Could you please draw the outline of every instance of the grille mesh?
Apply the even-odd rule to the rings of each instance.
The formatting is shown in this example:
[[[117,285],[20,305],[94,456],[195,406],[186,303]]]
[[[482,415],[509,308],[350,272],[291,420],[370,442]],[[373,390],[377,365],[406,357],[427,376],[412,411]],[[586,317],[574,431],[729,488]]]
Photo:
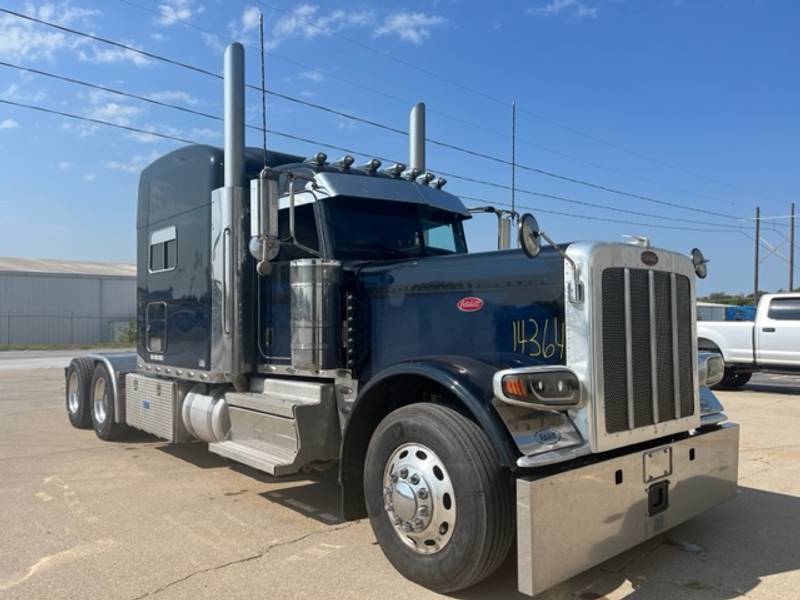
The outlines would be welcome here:
[[[614,433],[692,415],[694,409],[691,316],[691,291],[689,279],[682,275],[674,274],[676,307],[673,307],[673,273],[641,269],[607,268],[602,273],[602,297],[603,365],[606,432]],[[632,398],[628,389],[628,338],[630,345]],[[630,317],[630,337],[627,330],[626,304]],[[679,414],[676,414],[676,381],[677,385]],[[651,312],[655,315],[654,325],[651,329]],[[626,294],[626,270],[629,283]]]

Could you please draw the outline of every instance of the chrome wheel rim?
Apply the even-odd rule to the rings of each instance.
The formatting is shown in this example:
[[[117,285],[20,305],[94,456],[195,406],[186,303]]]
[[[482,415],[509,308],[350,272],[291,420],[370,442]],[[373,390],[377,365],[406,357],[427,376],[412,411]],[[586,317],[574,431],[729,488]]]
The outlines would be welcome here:
[[[107,415],[107,396],[106,383],[104,378],[98,378],[95,382],[93,388],[93,412],[95,420],[99,425],[105,422]]]
[[[396,448],[387,461],[383,478],[383,495],[384,509],[394,530],[405,545],[420,554],[434,554],[446,547],[453,533],[456,519],[456,500],[451,479],[443,463],[435,453],[423,444],[407,443]]]
[[[68,409],[70,413],[77,414],[79,407],[78,389],[79,385],[78,376],[74,371],[68,378],[67,391]]]

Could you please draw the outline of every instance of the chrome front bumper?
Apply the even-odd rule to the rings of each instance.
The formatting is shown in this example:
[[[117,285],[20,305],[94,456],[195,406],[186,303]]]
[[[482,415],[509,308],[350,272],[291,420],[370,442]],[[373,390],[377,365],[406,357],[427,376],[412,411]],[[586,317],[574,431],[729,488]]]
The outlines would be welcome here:
[[[679,441],[541,478],[520,478],[517,482],[518,571],[519,591],[529,595],[535,595],[681,523],[736,495],[738,474],[739,427],[734,424],[727,424],[717,429],[696,434]]]

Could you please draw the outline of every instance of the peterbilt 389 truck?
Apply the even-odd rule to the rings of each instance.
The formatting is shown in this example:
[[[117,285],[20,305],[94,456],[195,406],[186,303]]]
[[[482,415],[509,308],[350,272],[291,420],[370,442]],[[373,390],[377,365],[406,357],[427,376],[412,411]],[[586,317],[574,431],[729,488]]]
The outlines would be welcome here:
[[[209,451],[279,478],[311,469],[338,468],[343,517],[368,519],[386,558],[406,577],[433,590],[449,593],[481,581],[500,566],[516,539],[519,590],[532,596],[680,523],[733,496],[737,490],[738,426],[728,422],[716,397],[705,386],[720,379],[723,364],[717,355],[698,353],[695,329],[695,277],[705,269],[704,260],[638,243],[575,242],[555,245],[529,214],[518,218],[520,248],[468,254],[462,223],[473,215],[425,166],[423,107],[412,110],[409,166],[371,160],[360,166],[349,156],[331,163],[322,152],[310,158],[244,148],[244,50],[236,43],[225,51],[225,147],[187,146],[158,159],[141,173],[138,203],[138,351],[75,358],[66,370],[66,412],[75,427],[93,427],[100,439],[115,439],[131,426],[173,443],[206,442]]]

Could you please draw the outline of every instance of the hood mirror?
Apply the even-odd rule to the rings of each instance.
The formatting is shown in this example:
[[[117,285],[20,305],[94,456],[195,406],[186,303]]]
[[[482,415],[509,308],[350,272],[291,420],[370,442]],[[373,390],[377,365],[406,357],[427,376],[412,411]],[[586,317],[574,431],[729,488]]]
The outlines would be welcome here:
[[[520,217],[518,227],[519,244],[527,256],[531,258],[537,257],[541,250],[541,237],[539,225],[535,217],[529,213],[525,213]]]
[[[694,248],[691,252],[691,260],[696,274],[698,278],[703,279],[707,277],[708,272],[707,263],[709,262],[698,248]]]

